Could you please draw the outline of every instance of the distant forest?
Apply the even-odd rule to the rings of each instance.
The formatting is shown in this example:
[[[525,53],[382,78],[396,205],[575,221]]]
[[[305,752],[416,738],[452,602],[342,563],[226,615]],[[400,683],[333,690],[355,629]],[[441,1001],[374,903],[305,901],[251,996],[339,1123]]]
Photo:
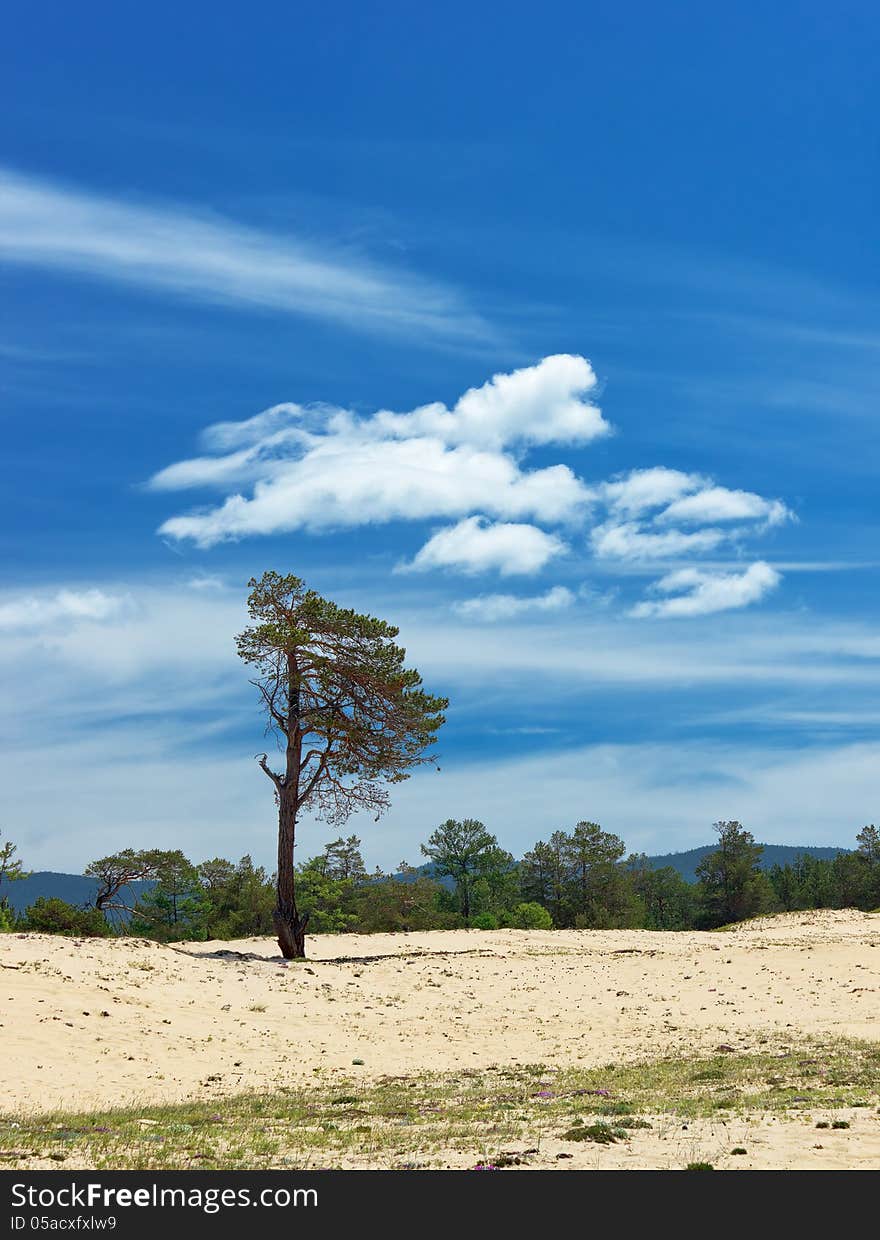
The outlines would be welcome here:
[[[762,845],[737,821],[715,823],[717,844],[663,857],[628,854],[621,838],[586,820],[541,840],[517,862],[479,820],[449,820],[438,827],[420,849],[427,862],[417,868],[403,863],[392,873],[366,871],[358,837],[339,838],[296,868],[298,899],[310,933],[371,932],[460,928],[639,928],[653,930],[711,929],[763,914],[800,909],[853,907],[868,910],[880,908],[880,832],[871,824],[857,833],[853,850]],[[220,857],[195,864],[177,850],[125,850],[91,862],[82,876],[54,874],[27,875],[12,843],[0,841],[0,930],[87,935],[133,934],[161,941],[225,939],[273,934],[274,878],[245,855],[237,863]]]

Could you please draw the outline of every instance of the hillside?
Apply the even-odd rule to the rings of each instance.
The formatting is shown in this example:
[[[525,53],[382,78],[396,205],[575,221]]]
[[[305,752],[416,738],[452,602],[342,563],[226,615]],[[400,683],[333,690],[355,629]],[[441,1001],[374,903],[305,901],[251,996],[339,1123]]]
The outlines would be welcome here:
[[[778,864],[782,866],[794,863],[797,858],[806,854],[821,859],[833,859],[836,855],[852,850],[835,847],[782,845],[764,844],[760,865],[762,869],[769,869]],[[712,844],[681,852],[647,857],[653,868],[673,867],[689,882],[696,882],[696,867],[704,857],[715,851],[717,846]]]

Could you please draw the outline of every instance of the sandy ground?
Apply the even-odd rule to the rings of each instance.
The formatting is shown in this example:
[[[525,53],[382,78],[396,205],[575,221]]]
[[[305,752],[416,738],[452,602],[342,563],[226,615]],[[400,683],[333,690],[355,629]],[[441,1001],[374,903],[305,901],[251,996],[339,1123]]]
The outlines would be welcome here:
[[[652,1130],[632,1132],[627,1140],[606,1147],[544,1137],[536,1147],[501,1145],[501,1157],[521,1158],[516,1170],[683,1170],[689,1163],[708,1162],[717,1170],[880,1170],[880,1115],[842,1106],[833,1110],[807,1110],[796,1116],[758,1114],[726,1119],[698,1119],[685,1122],[667,1115],[651,1117]],[[449,1154],[447,1169],[465,1169],[476,1165],[458,1154]],[[849,1130],[816,1129],[817,1120],[849,1122]],[[733,1154],[735,1148],[745,1153]]]
[[[463,931],[312,938],[309,962],[286,965],[266,939],[163,947],[141,939],[77,940],[35,935],[0,935],[0,1110],[26,1111],[213,1096],[300,1081],[316,1071],[371,1076],[505,1064],[591,1065],[713,1050],[721,1044],[741,1051],[756,1047],[759,1035],[880,1037],[880,916],[848,911],[784,915],[723,933],[619,931]]]

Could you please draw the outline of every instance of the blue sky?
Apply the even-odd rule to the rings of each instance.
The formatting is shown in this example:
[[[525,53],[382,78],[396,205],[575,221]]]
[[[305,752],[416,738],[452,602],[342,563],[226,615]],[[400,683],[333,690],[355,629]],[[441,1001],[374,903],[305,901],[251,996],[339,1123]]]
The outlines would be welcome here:
[[[880,339],[877,240],[880,21],[873,5],[548,4],[540,6],[277,6],[217,15],[216,6],[8,5],[0,54],[0,504],[1,823],[32,867],[80,869],[93,855],[124,844],[182,846],[195,858],[247,851],[270,866],[274,850],[271,791],[251,759],[263,739],[255,701],[233,651],[249,577],[270,567],[297,573],[331,598],[393,620],[429,688],[451,698],[440,767],[402,784],[381,823],[353,821],[369,864],[418,860],[418,844],[446,816],[480,816],[514,852],[581,818],[597,819],[635,848],[661,853],[708,841],[715,819],[737,817],[766,841],[846,844],[876,815],[880,765],[876,361]],[[307,823],[302,848],[316,852],[329,832]]]

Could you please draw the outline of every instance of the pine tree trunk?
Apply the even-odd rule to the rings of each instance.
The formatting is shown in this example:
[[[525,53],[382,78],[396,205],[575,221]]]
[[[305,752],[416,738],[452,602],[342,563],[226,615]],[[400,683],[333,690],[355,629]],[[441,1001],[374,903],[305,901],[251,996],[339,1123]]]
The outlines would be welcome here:
[[[273,918],[278,944],[285,959],[305,959],[305,938],[307,918],[301,918],[295,913],[291,916],[280,909],[276,909]]]
[[[296,819],[296,801],[291,792],[282,787],[279,792],[279,827],[276,907],[273,914],[273,921],[280,949],[285,959],[305,959],[305,935],[308,918],[299,917],[295,895],[294,849]]]
[[[289,652],[287,659],[288,714],[285,732],[287,737],[285,778],[278,787],[279,823],[277,885],[277,899],[273,919],[280,949],[285,959],[305,959],[305,935],[308,916],[301,918],[296,905],[294,852],[298,805],[301,764],[300,701],[299,676],[295,655]]]

